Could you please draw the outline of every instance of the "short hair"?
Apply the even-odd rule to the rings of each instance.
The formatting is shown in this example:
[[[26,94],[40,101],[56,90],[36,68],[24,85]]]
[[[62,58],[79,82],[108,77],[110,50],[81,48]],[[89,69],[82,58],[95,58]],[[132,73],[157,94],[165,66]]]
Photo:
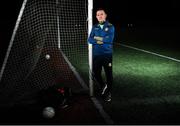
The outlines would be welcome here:
[[[103,8],[98,8],[97,7],[96,12],[99,11],[103,10],[106,14],[107,14],[105,9]]]

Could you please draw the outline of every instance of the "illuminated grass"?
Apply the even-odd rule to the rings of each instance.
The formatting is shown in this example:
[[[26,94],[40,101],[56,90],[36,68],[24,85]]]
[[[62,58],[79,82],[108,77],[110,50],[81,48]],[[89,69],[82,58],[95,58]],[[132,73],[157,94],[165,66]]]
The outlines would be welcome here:
[[[118,90],[122,91],[121,95],[133,97],[144,97],[149,96],[147,97],[156,96],[161,96],[169,94],[169,95],[178,93],[180,90],[179,82],[180,82],[179,76],[180,74],[180,63],[163,58],[152,55],[123,47],[116,47],[114,51],[114,57],[113,61],[114,65],[113,74],[114,72],[114,77],[115,95],[117,95]],[[130,93],[125,93],[127,92],[132,92]]]
[[[150,54],[120,46],[115,46],[113,56],[113,83],[112,102],[108,104],[103,102],[102,103],[105,110],[116,124],[152,124],[157,122],[165,124],[166,123],[174,123],[174,120],[180,120],[176,116],[180,109],[180,84],[179,86],[180,78],[180,63],[167,59]],[[88,83],[88,79],[89,79],[87,58],[83,57],[85,58],[80,60],[86,62],[79,64],[75,65],[77,69],[83,78]]]
[[[129,98],[138,98],[153,97],[157,96],[176,95],[180,95],[180,88],[179,84],[180,80],[179,76],[180,74],[180,63],[167,59],[163,58],[150,54],[131,49],[125,47],[119,46],[115,46],[113,56],[113,76],[114,80],[113,85],[113,95],[118,96],[116,97],[124,99]],[[89,73],[88,66],[87,57],[80,58],[82,59],[76,60],[78,59],[74,60],[78,63],[74,64],[73,64],[76,68],[76,69],[88,85]]]

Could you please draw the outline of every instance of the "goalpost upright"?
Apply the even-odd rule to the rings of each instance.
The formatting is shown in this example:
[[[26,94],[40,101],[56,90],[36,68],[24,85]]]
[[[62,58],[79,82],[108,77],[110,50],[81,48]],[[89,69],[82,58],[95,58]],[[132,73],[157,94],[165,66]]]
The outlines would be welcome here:
[[[94,88],[92,76],[92,70],[93,66],[92,59],[92,44],[88,44],[88,48],[89,58],[89,86],[90,96],[93,96]],[[88,0],[88,36],[90,34],[93,22],[93,0]]]
[[[26,5],[27,4],[27,0],[23,0],[23,2],[22,6],[20,10],[20,12],[17,19],[13,32],[10,40],[10,43],[7,50],[4,60],[2,66],[0,70],[0,83],[2,78],[7,62],[8,58],[10,54],[11,48],[12,48],[16,33],[19,27],[19,25],[21,21],[22,16]]]

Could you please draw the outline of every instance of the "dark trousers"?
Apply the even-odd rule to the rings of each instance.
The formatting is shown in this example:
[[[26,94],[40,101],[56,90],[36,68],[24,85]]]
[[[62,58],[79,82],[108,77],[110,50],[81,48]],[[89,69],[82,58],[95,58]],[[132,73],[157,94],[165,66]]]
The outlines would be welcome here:
[[[107,84],[107,91],[110,92],[111,92],[112,88],[112,83],[113,79],[112,72],[112,55],[99,55],[97,56],[93,56],[93,73],[96,80],[100,85],[102,89],[104,87],[105,83]],[[106,82],[104,82],[102,76],[102,68],[104,68],[106,80]]]

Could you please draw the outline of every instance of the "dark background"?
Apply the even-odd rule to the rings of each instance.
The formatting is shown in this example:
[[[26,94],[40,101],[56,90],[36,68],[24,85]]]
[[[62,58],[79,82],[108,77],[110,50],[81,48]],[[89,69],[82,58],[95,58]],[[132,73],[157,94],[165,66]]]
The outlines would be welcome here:
[[[96,8],[104,8],[107,12],[108,16],[108,20],[116,26],[116,27],[127,26],[127,24],[133,24],[133,26],[138,27],[179,27],[179,13],[180,9],[179,2],[178,0],[115,0],[94,0],[93,5],[94,3],[94,19],[93,23],[95,23],[96,22],[95,13]],[[19,11],[23,2],[23,0],[13,0],[9,2],[9,1],[2,0],[0,3],[0,18],[1,16],[0,23],[0,59],[1,63],[4,58],[5,54],[6,51],[16,22]]]
[[[94,3],[94,9],[97,8],[101,7],[106,9],[108,14],[109,20],[116,24],[118,23],[124,24],[131,23],[136,25],[137,26],[148,26],[146,25],[153,26],[165,26],[163,27],[170,26],[178,26],[179,21],[178,17],[180,9],[178,0],[118,0],[114,1],[106,0],[95,0]]]
[[[4,59],[5,53],[6,55],[7,48],[9,44],[9,42],[11,38],[11,37],[16,21],[19,14],[19,12],[23,2],[23,0],[16,0],[10,1],[2,0],[4,1],[0,1],[0,18],[1,16],[0,21],[0,69],[2,64],[2,63]]]

